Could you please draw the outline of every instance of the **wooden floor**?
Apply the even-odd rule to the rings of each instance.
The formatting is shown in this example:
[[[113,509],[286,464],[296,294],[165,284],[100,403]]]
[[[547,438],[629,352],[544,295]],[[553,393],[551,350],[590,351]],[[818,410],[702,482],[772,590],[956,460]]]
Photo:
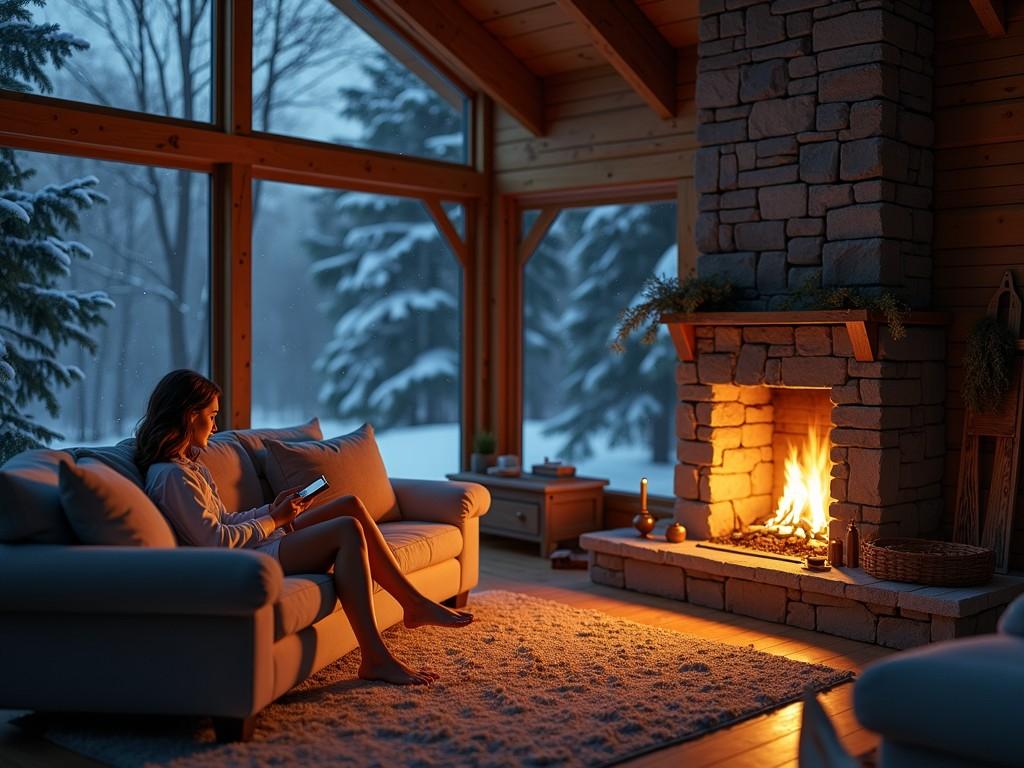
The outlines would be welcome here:
[[[662,598],[592,584],[585,570],[553,570],[545,559],[536,556],[536,546],[484,536],[482,543],[479,589],[501,589],[520,592],[646,624],[658,626],[730,644],[748,646],[798,660],[824,663],[840,668],[859,670],[867,663],[892,652],[875,646],[690,605]],[[643,756],[626,764],[632,768],[703,768],[708,767],[763,768],[796,767],[801,704],[794,704],[683,744]],[[17,713],[0,710],[0,768],[54,767],[89,768],[99,764],[34,737],[7,722]],[[858,726],[852,710],[852,682],[839,686],[819,697],[849,752],[859,755],[876,745],[876,737]]]

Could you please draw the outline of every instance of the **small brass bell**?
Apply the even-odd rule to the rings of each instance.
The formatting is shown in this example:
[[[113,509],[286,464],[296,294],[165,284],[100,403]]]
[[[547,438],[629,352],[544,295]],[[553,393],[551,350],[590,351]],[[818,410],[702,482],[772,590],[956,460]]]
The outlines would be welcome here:
[[[656,518],[645,509],[633,518],[633,525],[638,531],[641,537],[646,538],[655,526]]]
[[[685,526],[676,521],[671,524],[667,527],[665,534],[667,541],[673,543],[679,543],[685,541],[687,533]]]

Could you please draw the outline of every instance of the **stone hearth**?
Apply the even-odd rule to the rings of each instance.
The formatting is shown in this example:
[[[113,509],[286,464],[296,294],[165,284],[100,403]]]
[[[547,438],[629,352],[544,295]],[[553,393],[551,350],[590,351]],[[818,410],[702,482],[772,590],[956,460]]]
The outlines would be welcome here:
[[[703,549],[696,542],[668,543],[664,537],[664,522],[645,540],[630,528],[584,534],[579,543],[590,552],[590,572],[593,582],[685,601],[697,605],[894,648],[905,648],[937,641],[994,631],[998,617],[1013,598],[1024,592],[1024,577],[997,576],[985,586],[965,588],[933,587],[879,580],[857,568],[836,568],[824,573],[810,572],[798,564],[773,561],[746,554]]]

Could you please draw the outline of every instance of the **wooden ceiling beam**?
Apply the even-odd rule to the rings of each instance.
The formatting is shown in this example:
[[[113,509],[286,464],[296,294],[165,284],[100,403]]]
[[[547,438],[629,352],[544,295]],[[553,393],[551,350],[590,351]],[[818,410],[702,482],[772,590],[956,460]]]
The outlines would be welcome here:
[[[1000,37],[1006,35],[1005,0],[969,0],[988,37]]]
[[[561,6],[588,32],[597,48],[606,59],[644,100],[663,118],[675,117],[676,111],[676,80],[675,51],[632,0],[558,0]]]
[[[457,0],[371,0],[367,4],[399,28],[424,42],[467,80],[475,85],[508,111],[535,135],[543,135],[543,85],[541,79],[532,73],[499,41],[488,33]]]

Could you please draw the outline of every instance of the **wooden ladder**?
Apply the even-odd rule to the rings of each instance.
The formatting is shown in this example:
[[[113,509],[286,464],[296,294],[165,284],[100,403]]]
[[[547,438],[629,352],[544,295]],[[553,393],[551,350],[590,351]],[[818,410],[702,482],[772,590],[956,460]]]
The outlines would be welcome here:
[[[995,570],[1000,573],[1007,573],[1015,500],[1017,490],[1024,388],[1022,381],[1024,361],[1019,354],[1014,357],[1010,390],[997,409],[990,412],[978,412],[968,407],[965,412],[954,524],[954,541],[991,548],[995,554]],[[987,315],[997,319],[1004,310],[1005,325],[1016,340],[1020,337],[1022,307],[1020,298],[1015,290],[1011,273],[1007,271],[988,305]],[[980,518],[979,481],[979,452],[982,438],[994,438],[994,459],[983,525]]]

